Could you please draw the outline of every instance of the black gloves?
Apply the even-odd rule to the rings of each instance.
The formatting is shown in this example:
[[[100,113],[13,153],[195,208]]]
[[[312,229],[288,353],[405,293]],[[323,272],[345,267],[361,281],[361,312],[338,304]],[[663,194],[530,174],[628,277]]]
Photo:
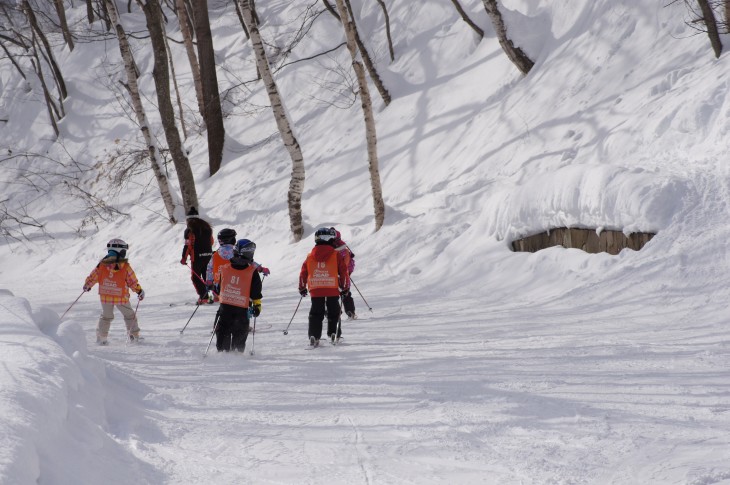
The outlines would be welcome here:
[[[306,287],[301,287],[303,288],[299,288],[299,292],[302,297],[306,297],[308,295],[308,291]]]

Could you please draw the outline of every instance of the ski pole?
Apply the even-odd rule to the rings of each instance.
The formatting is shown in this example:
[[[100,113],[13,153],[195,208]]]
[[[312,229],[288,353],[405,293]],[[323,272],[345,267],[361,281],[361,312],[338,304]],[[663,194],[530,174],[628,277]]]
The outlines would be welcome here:
[[[352,279],[351,277],[350,280],[350,281],[360,295],[363,300],[371,313],[373,311],[372,308],[365,299],[364,297],[355,283]]]
[[[253,323],[253,327],[252,344],[250,352],[250,355],[254,355],[255,338],[256,332],[256,318],[258,318],[254,316]]]
[[[180,331],[181,336],[192,319],[197,310],[200,306],[201,305],[196,305],[196,307],[189,319],[185,325]]]
[[[341,331],[342,313],[342,309],[344,301],[344,297],[342,297],[340,303],[340,310],[335,337],[332,341],[333,345],[334,344],[338,343],[340,337]]]
[[[256,330],[256,316],[254,316],[253,321],[253,329],[252,344],[251,348],[250,355],[254,355],[255,338]],[[266,275],[264,275],[262,279],[262,286],[266,276]]]
[[[214,324],[214,329],[211,335],[211,337],[208,345],[203,355],[203,358],[205,358],[207,354],[211,344],[214,336],[215,336],[220,316],[220,312],[217,312]]]
[[[293,315],[288,325],[284,331],[283,332],[284,335],[288,335],[288,330],[297,312],[302,300],[303,300],[304,296],[301,296],[301,297],[298,304],[297,305]]]
[[[82,291],[82,293],[76,299],[61,316],[60,319],[64,319],[63,318],[69,310],[70,310],[86,291]]]
[[[201,282],[202,284],[206,286],[206,289],[208,287],[207,283],[204,281],[198,273],[196,273],[190,265],[186,263],[187,268],[188,267],[192,274],[196,276]],[[218,295],[214,290],[210,290],[214,295],[218,296]]]

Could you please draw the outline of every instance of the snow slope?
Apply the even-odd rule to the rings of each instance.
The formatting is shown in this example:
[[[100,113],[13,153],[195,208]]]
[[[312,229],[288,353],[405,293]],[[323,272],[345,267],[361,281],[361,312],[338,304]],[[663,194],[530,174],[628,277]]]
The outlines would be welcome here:
[[[380,165],[387,211],[384,229],[374,232],[362,117],[356,100],[328,86],[341,80],[336,66],[348,66],[345,49],[310,61],[304,60],[343,41],[334,18],[325,12],[292,53],[276,75],[306,157],[305,240],[291,244],[285,203],[291,163],[278,138],[232,5],[211,1],[221,86],[226,93],[226,151],[221,172],[209,178],[204,135],[187,139],[203,213],[217,230],[229,226],[258,244],[256,259],[272,269],[264,284],[264,307],[250,355],[204,355],[215,309],[201,307],[180,334],[195,309],[188,271],[178,264],[183,226],[166,224],[150,172],[139,173],[117,192],[114,181],[90,171],[82,175],[89,189],[104,195],[125,215],[80,228],[84,205],[51,176],[29,175],[23,158],[3,161],[1,187],[16,207],[26,206],[47,225],[48,236],[0,244],[3,367],[0,371],[0,483],[319,483],[730,484],[730,437],[727,254],[728,175],[726,165],[730,119],[726,58],[714,59],[705,36],[694,35],[682,5],[664,6],[648,0],[505,1],[505,13],[512,36],[537,63],[529,76],[521,77],[502,52],[479,0],[461,1],[487,34],[480,43],[448,1],[426,0],[419,2],[388,2],[397,60],[389,64],[381,11],[376,2],[352,2],[394,101],[386,108],[376,99]],[[12,71],[0,72],[0,106],[10,119],[0,130],[0,145],[14,153],[35,152],[34,167],[60,173],[108,164],[111,156],[140,145],[137,133],[109,88],[108,72],[119,72],[112,38],[59,54],[70,91],[61,144],[52,145],[43,107]],[[297,307],[296,279],[316,227],[336,225],[357,256],[355,299],[361,319],[343,323],[344,345],[306,351],[308,300]],[[138,308],[145,344],[125,346],[120,316],[113,323],[110,347],[93,345],[99,303],[94,294],[80,296],[83,281],[113,236],[129,241],[131,260],[148,296]],[[532,254],[510,252],[512,239],[565,225],[658,233],[642,251],[613,256],[553,248]],[[277,0],[261,5],[262,33],[280,48],[293,37],[307,4]],[[136,52],[146,87],[152,88],[149,52]],[[128,28],[142,29],[145,21],[135,13],[123,17]],[[176,52],[176,71],[186,80],[184,52]]]

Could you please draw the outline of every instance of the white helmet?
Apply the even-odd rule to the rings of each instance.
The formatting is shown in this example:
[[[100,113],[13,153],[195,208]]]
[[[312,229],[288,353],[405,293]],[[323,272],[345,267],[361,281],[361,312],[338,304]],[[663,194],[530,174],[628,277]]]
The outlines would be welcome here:
[[[115,252],[119,257],[123,258],[126,256],[126,252],[129,247],[127,243],[121,239],[116,238],[110,240],[107,244],[107,250],[110,252]]]

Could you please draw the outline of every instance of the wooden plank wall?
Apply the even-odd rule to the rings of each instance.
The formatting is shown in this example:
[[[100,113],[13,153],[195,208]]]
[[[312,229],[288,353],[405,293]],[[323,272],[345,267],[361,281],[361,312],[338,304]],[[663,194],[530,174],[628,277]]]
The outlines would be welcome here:
[[[546,232],[533,235],[512,242],[512,250],[518,252],[535,252],[549,247],[558,246],[580,249],[588,253],[597,253],[604,252],[615,255],[624,249],[640,250],[656,234],[650,233],[632,233],[627,237],[620,231],[604,230],[598,235],[595,229],[561,228],[556,228]]]

